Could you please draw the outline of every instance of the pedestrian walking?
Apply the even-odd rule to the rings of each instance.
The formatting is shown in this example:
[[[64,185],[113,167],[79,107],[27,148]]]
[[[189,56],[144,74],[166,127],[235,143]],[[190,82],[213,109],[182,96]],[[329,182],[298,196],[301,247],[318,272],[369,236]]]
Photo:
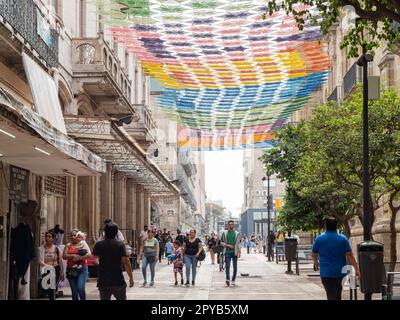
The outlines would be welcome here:
[[[359,277],[359,270],[348,239],[337,232],[337,220],[333,217],[329,217],[325,219],[324,224],[325,232],[315,239],[312,249],[312,258],[315,266],[317,266],[319,261],[321,280],[326,292],[328,300],[341,300],[342,286],[342,281],[347,272],[343,273],[343,267],[347,266],[347,261],[354,267],[357,277]]]
[[[45,242],[39,249],[39,263],[41,267],[41,274],[42,282],[44,278],[48,276],[48,269],[55,277],[55,284],[50,279],[49,287],[51,287],[47,289],[42,287],[43,291],[48,295],[49,300],[55,300],[58,289],[58,285],[60,281],[64,281],[65,277],[62,255],[59,250],[54,244],[55,234],[49,231],[45,232]],[[55,285],[53,288],[50,286]]]
[[[67,260],[67,266],[66,275],[70,285],[72,293],[72,300],[86,300],[86,291],[85,291],[88,274],[87,259],[91,256],[91,252],[89,247],[84,239],[84,234],[77,229],[72,230],[70,235],[71,241],[65,246],[63,254],[63,259]]]
[[[147,238],[143,242],[141,246],[140,257],[142,260],[142,271],[144,280],[143,287],[147,287],[147,266],[150,265],[151,278],[150,283],[150,287],[154,287],[155,271],[155,267],[157,260],[159,256],[159,245],[158,241],[154,236],[152,230],[147,230]]]
[[[172,254],[173,254],[173,244],[169,238],[168,237],[167,242],[165,246],[166,257],[167,257]],[[170,264],[170,260],[168,258],[168,265]]]
[[[164,235],[161,230],[158,230],[156,236],[154,237],[158,240],[159,246],[159,256],[158,254],[159,263],[161,263],[164,255],[166,242],[166,239]]]
[[[200,254],[202,250],[202,244],[200,239],[196,237],[196,230],[191,229],[189,233],[189,237],[184,241],[183,246],[183,251],[184,261],[186,269],[186,286],[190,286],[190,270],[192,270],[192,286],[194,286],[196,277],[197,259]]]
[[[142,230],[139,237],[140,237],[140,243],[142,243],[147,237],[147,233],[149,229],[147,225],[144,225],[144,230]]]
[[[105,239],[97,242],[96,243],[93,249],[93,255],[99,260],[98,271],[97,285],[100,295],[100,300],[110,300],[112,295],[114,296],[116,300],[126,300],[126,288],[127,286],[123,274],[122,265],[127,273],[129,278],[129,287],[133,287],[134,283],[131,264],[129,258],[124,242],[117,239],[118,237],[118,226],[114,223],[110,222],[104,226],[104,233]]]
[[[240,259],[241,251],[240,244],[241,240],[239,232],[234,229],[235,225],[233,219],[228,222],[228,230],[225,230],[221,238],[221,242],[224,247],[225,262],[226,280],[226,285],[229,286],[231,285],[234,286],[237,273],[237,262],[239,257]],[[232,279],[230,279],[230,270],[231,260],[233,265],[233,272]]]
[[[183,257],[182,248],[180,242],[176,239],[173,244],[173,252],[171,260],[172,260],[174,273],[175,281],[174,285],[177,286],[178,284],[178,272],[180,275],[181,281],[181,285],[185,284],[184,283],[183,276]]]
[[[214,249],[215,251],[215,247],[217,244],[217,238],[215,233],[213,232],[212,232],[206,243],[207,244],[207,248],[210,253],[211,259],[211,263],[214,264],[215,264],[215,254]]]
[[[116,240],[123,241],[124,243],[125,239],[121,231],[121,230],[118,229],[118,233],[116,237]],[[108,218],[106,218],[103,223],[104,223],[104,228],[107,224],[112,223],[113,223],[112,219]],[[103,231],[101,236],[99,240],[103,240],[105,239],[105,235],[104,231]]]
[[[184,234],[182,234],[180,229],[177,229],[177,235],[175,239],[176,240],[178,240],[180,242],[181,246],[182,246],[186,238]]]

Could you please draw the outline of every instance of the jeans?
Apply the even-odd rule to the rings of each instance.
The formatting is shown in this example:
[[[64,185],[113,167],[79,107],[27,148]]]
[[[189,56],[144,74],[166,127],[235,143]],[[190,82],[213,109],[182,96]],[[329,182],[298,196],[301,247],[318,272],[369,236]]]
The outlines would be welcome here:
[[[165,248],[164,247],[160,247],[159,254],[159,260],[160,264],[162,261],[163,255],[164,257],[164,252]]]
[[[197,259],[198,258],[194,255],[185,255],[184,257],[184,261],[186,268],[186,281],[189,282],[190,280],[190,266],[192,270],[192,281],[195,281],[196,277]]]
[[[151,283],[154,283],[155,271],[155,267],[157,260],[158,259],[154,259],[154,262],[150,263],[145,255],[144,257],[143,255],[142,266],[142,271],[145,284],[147,281],[147,266],[150,265],[151,279]]]
[[[126,300],[126,284],[121,286],[103,287],[99,287],[100,297],[101,300],[111,300],[111,296],[114,295],[115,299],[118,300]]]
[[[328,301],[329,300],[341,300],[342,286],[342,279],[344,278],[321,278],[321,280],[326,292]]]
[[[228,253],[225,253],[225,259],[226,269],[225,267],[226,275],[226,280],[230,280],[230,271],[231,259],[233,263],[233,272],[232,281],[235,281],[237,273],[237,264],[238,258],[233,251]]]
[[[83,267],[79,273],[78,277],[68,277],[68,279],[71,289],[72,295],[72,299],[75,300],[86,300],[86,295],[85,288],[88,277],[88,267],[86,266],[87,267]]]

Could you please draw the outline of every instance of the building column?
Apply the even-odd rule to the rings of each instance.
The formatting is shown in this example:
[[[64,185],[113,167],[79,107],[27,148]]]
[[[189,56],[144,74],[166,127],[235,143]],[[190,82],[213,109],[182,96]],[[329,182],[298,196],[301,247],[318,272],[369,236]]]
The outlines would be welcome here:
[[[9,165],[0,162],[0,165],[4,171],[4,176],[2,173],[0,176],[0,225],[3,225],[2,237],[0,237],[0,270],[2,270],[0,277],[0,300],[7,300],[8,282],[9,267],[8,254],[7,231],[7,214],[9,211],[9,193],[8,186],[10,185],[10,181]]]
[[[88,208],[89,218],[89,227],[88,232],[89,240],[94,241],[99,238],[100,225],[102,224],[100,221],[100,177],[94,176],[89,177],[88,196],[89,196],[87,200],[89,204]]]
[[[142,185],[137,185],[136,188],[136,200],[137,198],[136,207],[136,229],[139,235],[141,231],[142,231],[145,224],[144,213],[144,189]]]
[[[107,162],[107,169],[106,173],[102,174],[100,180],[100,218],[101,224],[107,218],[114,219],[114,176],[112,164],[113,163]]]
[[[78,194],[78,177],[67,177],[66,203],[66,224],[64,227],[66,233],[67,238],[72,230],[77,227],[78,221]]]
[[[136,228],[136,195],[135,184],[133,179],[128,178],[126,184],[126,225],[127,229],[131,229],[135,230]]]
[[[144,193],[144,225],[146,225],[150,226],[151,218],[151,199],[150,194],[148,190],[145,190]]]
[[[114,194],[114,220],[118,225],[122,229],[126,229],[126,182],[127,178],[125,173],[119,172],[115,174],[114,189],[115,187]]]

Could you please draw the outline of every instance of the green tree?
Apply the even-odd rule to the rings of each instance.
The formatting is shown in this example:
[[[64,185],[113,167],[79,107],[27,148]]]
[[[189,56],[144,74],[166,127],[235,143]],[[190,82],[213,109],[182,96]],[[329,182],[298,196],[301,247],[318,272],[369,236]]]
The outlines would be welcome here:
[[[367,50],[380,46],[380,42],[386,43],[391,49],[400,39],[399,29],[393,22],[400,23],[400,0],[293,0],[274,0],[267,3],[268,10],[264,16],[271,15],[280,10],[285,10],[287,14],[292,14],[296,21],[300,30],[309,24],[320,26],[323,34],[326,35],[330,32],[330,28],[336,24],[341,16],[344,7],[349,6],[353,6],[356,14],[361,18],[356,21],[355,26],[350,29],[340,46],[349,48],[348,55],[351,57],[358,57],[360,52],[360,48],[365,46]],[[319,10],[316,14],[315,7]]]
[[[291,218],[295,217],[301,220],[295,222],[306,226],[322,212],[334,216],[343,224],[346,234],[351,233],[348,224],[349,219],[358,215],[363,225],[364,223],[359,204],[363,186],[362,171],[362,95],[360,88],[340,105],[330,103],[315,109],[311,118],[307,123],[302,123],[297,127],[289,126],[277,132],[277,145],[263,154],[262,161],[269,164],[274,171],[279,173],[284,180],[289,181],[289,190],[295,193],[286,196],[289,200],[294,199],[308,202],[312,205],[307,209],[311,215],[311,219],[297,203],[289,201],[288,206],[283,208],[284,216]],[[374,212],[387,202],[390,207],[390,228],[391,236],[390,249],[391,271],[397,261],[396,240],[397,233],[395,223],[400,207],[399,201],[400,189],[400,95],[394,88],[382,93],[380,100],[369,101],[369,115],[370,197],[373,207],[370,214],[372,227],[374,220]]]

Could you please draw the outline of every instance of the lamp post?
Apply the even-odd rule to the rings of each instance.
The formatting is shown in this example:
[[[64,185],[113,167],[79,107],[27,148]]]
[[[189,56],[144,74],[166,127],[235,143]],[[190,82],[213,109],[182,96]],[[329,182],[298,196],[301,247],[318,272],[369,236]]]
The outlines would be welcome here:
[[[363,109],[362,113],[363,133],[363,178],[363,204],[364,214],[364,241],[368,241],[371,240],[371,207],[370,186],[369,179],[370,181],[369,170],[369,153],[368,118],[368,98],[369,94],[368,89],[368,63],[373,60],[373,55],[366,51],[365,44],[362,49],[363,55],[357,60],[357,65],[361,66],[363,70]]]
[[[267,180],[267,217],[268,221],[267,228],[267,238],[266,236],[267,244],[267,253],[268,261],[271,261],[271,250],[272,252],[270,237],[270,220],[271,218],[270,213],[271,209],[270,192],[270,174],[268,174],[266,179],[264,176],[262,179],[263,181]]]
[[[368,101],[369,97],[368,86],[368,63],[373,60],[373,55],[371,52],[367,52],[365,44],[362,48],[362,56],[358,59],[357,64],[363,68],[363,109],[362,113],[363,133],[363,161],[362,165],[363,169],[363,217],[364,237],[364,241],[370,241],[372,237],[371,234],[371,214],[372,208],[370,192],[369,158],[369,151],[368,120]],[[365,300],[372,300],[372,293],[369,292],[365,292],[364,295]]]

